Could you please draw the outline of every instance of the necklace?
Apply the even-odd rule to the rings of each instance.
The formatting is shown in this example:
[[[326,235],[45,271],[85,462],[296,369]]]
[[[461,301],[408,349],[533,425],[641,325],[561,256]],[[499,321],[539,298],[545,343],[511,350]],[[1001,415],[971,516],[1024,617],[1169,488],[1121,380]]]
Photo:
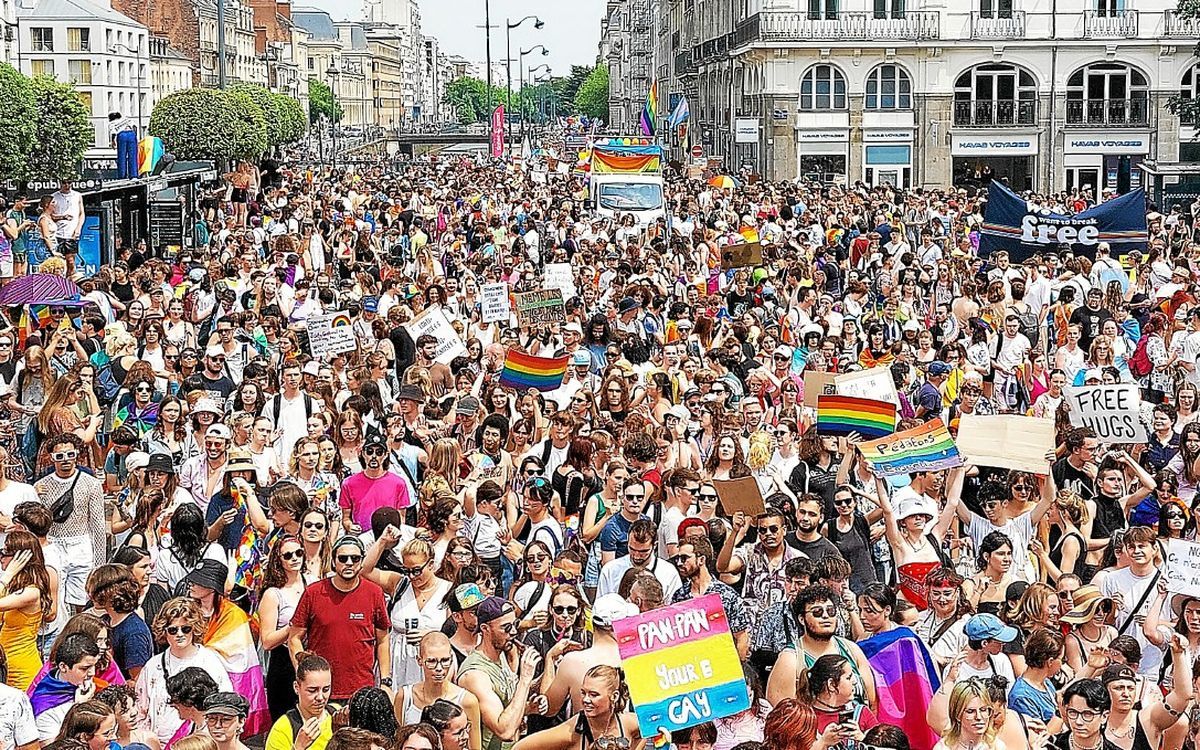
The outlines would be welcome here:
[[[1111,722],[1106,725],[1105,732],[1113,737],[1120,739],[1128,739],[1132,737],[1136,730],[1136,716],[1127,729],[1116,730]]]
[[[922,535],[920,539],[918,544],[914,544],[907,536],[903,537],[906,544],[911,548],[913,552],[917,552],[922,548],[928,543],[927,539]]]
[[[1087,747],[1082,746],[1077,743],[1073,735],[1068,735],[1069,747],[1073,750],[1097,750],[1103,745],[1103,737],[1100,737],[1094,745]]]

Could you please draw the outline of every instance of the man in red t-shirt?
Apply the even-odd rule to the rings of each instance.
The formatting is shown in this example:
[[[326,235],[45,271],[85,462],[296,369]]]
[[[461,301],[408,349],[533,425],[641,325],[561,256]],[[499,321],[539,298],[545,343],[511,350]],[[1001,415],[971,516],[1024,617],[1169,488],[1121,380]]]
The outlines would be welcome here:
[[[375,685],[374,672],[377,663],[380,671],[380,685],[390,690],[392,665],[388,637],[390,625],[385,598],[381,586],[360,577],[365,550],[361,540],[353,536],[343,536],[333,550],[334,577],[323,579],[307,587],[301,597],[292,618],[288,643],[293,662],[303,650],[325,657],[332,667],[332,700],[347,700],[360,688]]]

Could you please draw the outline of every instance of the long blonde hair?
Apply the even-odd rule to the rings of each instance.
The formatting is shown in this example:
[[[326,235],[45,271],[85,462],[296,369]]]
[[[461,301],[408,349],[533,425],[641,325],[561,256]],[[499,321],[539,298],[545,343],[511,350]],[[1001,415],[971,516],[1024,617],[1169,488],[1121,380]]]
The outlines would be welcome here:
[[[52,432],[51,418],[58,410],[69,408],[68,401],[80,382],[78,376],[68,372],[54,382],[46,396],[42,407],[37,416],[38,431],[47,438],[56,437]]]
[[[948,706],[949,727],[943,736],[944,741],[947,746],[955,746],[961,738],[962,730],[962,714],[972,699],[978,698],[984,706],[994,711],[994,706],[985,684],[981,679],[972,678],[956,683],[950,695]],[[990,745],[996,733],[995,723],[988,719],[982,740],[985,745]]]

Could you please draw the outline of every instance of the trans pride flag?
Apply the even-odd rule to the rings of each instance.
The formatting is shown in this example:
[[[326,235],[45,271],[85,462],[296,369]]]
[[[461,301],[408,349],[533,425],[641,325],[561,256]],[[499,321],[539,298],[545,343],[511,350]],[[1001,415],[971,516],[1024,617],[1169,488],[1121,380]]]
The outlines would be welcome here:
[[[892,724],[902,728],[913,750],[930,750],[939,742],[939,736],[927,725],[926,714],[929,704],[940,683],[937,672],[927,649],[913,631],[906,627],[897,627],[886,632],[880,633],[858,643],[875,673],[879,703],[876,713],[880,723]]]

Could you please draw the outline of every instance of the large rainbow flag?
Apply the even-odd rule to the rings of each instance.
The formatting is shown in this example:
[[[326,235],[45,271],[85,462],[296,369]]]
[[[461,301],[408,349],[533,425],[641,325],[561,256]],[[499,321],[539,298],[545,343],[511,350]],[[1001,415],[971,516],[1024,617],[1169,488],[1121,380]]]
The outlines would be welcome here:
[[[234,691],[250,701],[250,709],[243,736],[250,737],[270,728],[271,724],[265,691],[263,671],[254,641],[249,618],[237,605],[225,598],[209,623],[203,644],[216,652],[229,676]]]
[[[889,476],[921,471],[933,471],[960,466],[963,460],[952,437],[940,418],[935,418],[917,427],[876,440],[860,443],[858,447],[863,458],[877,476]]]
[[[643,135],[649,136],[653,136],[655,132],[657,113],[657,103],[658,99],[657,88],[657,80],[651,84],[644,107],[640,116],[640,123]]]
[[[569,356],[550,358],[544,358],[510,350],[506,356],[499,382],[502,386],[520,392],[533,388],[545,392],[555,390],[560,387],[568,366]]]
[[[911,750],[931,750],[940,738],[930,727],[925,717],[932,697],[941,684],[928,650],[911,629],[902,626],[873,636],[858,643],[874,671],[878,689],[879,705],[876,713],[880,723],[892,724],[901,727],[908,738]]]
[[[855,432],[866,438],[877,438],[892,434],[896,425],[896,405],[891,403],[856,397],[837,395],[820,395],[817,400],[817,435],[848,435]]]

